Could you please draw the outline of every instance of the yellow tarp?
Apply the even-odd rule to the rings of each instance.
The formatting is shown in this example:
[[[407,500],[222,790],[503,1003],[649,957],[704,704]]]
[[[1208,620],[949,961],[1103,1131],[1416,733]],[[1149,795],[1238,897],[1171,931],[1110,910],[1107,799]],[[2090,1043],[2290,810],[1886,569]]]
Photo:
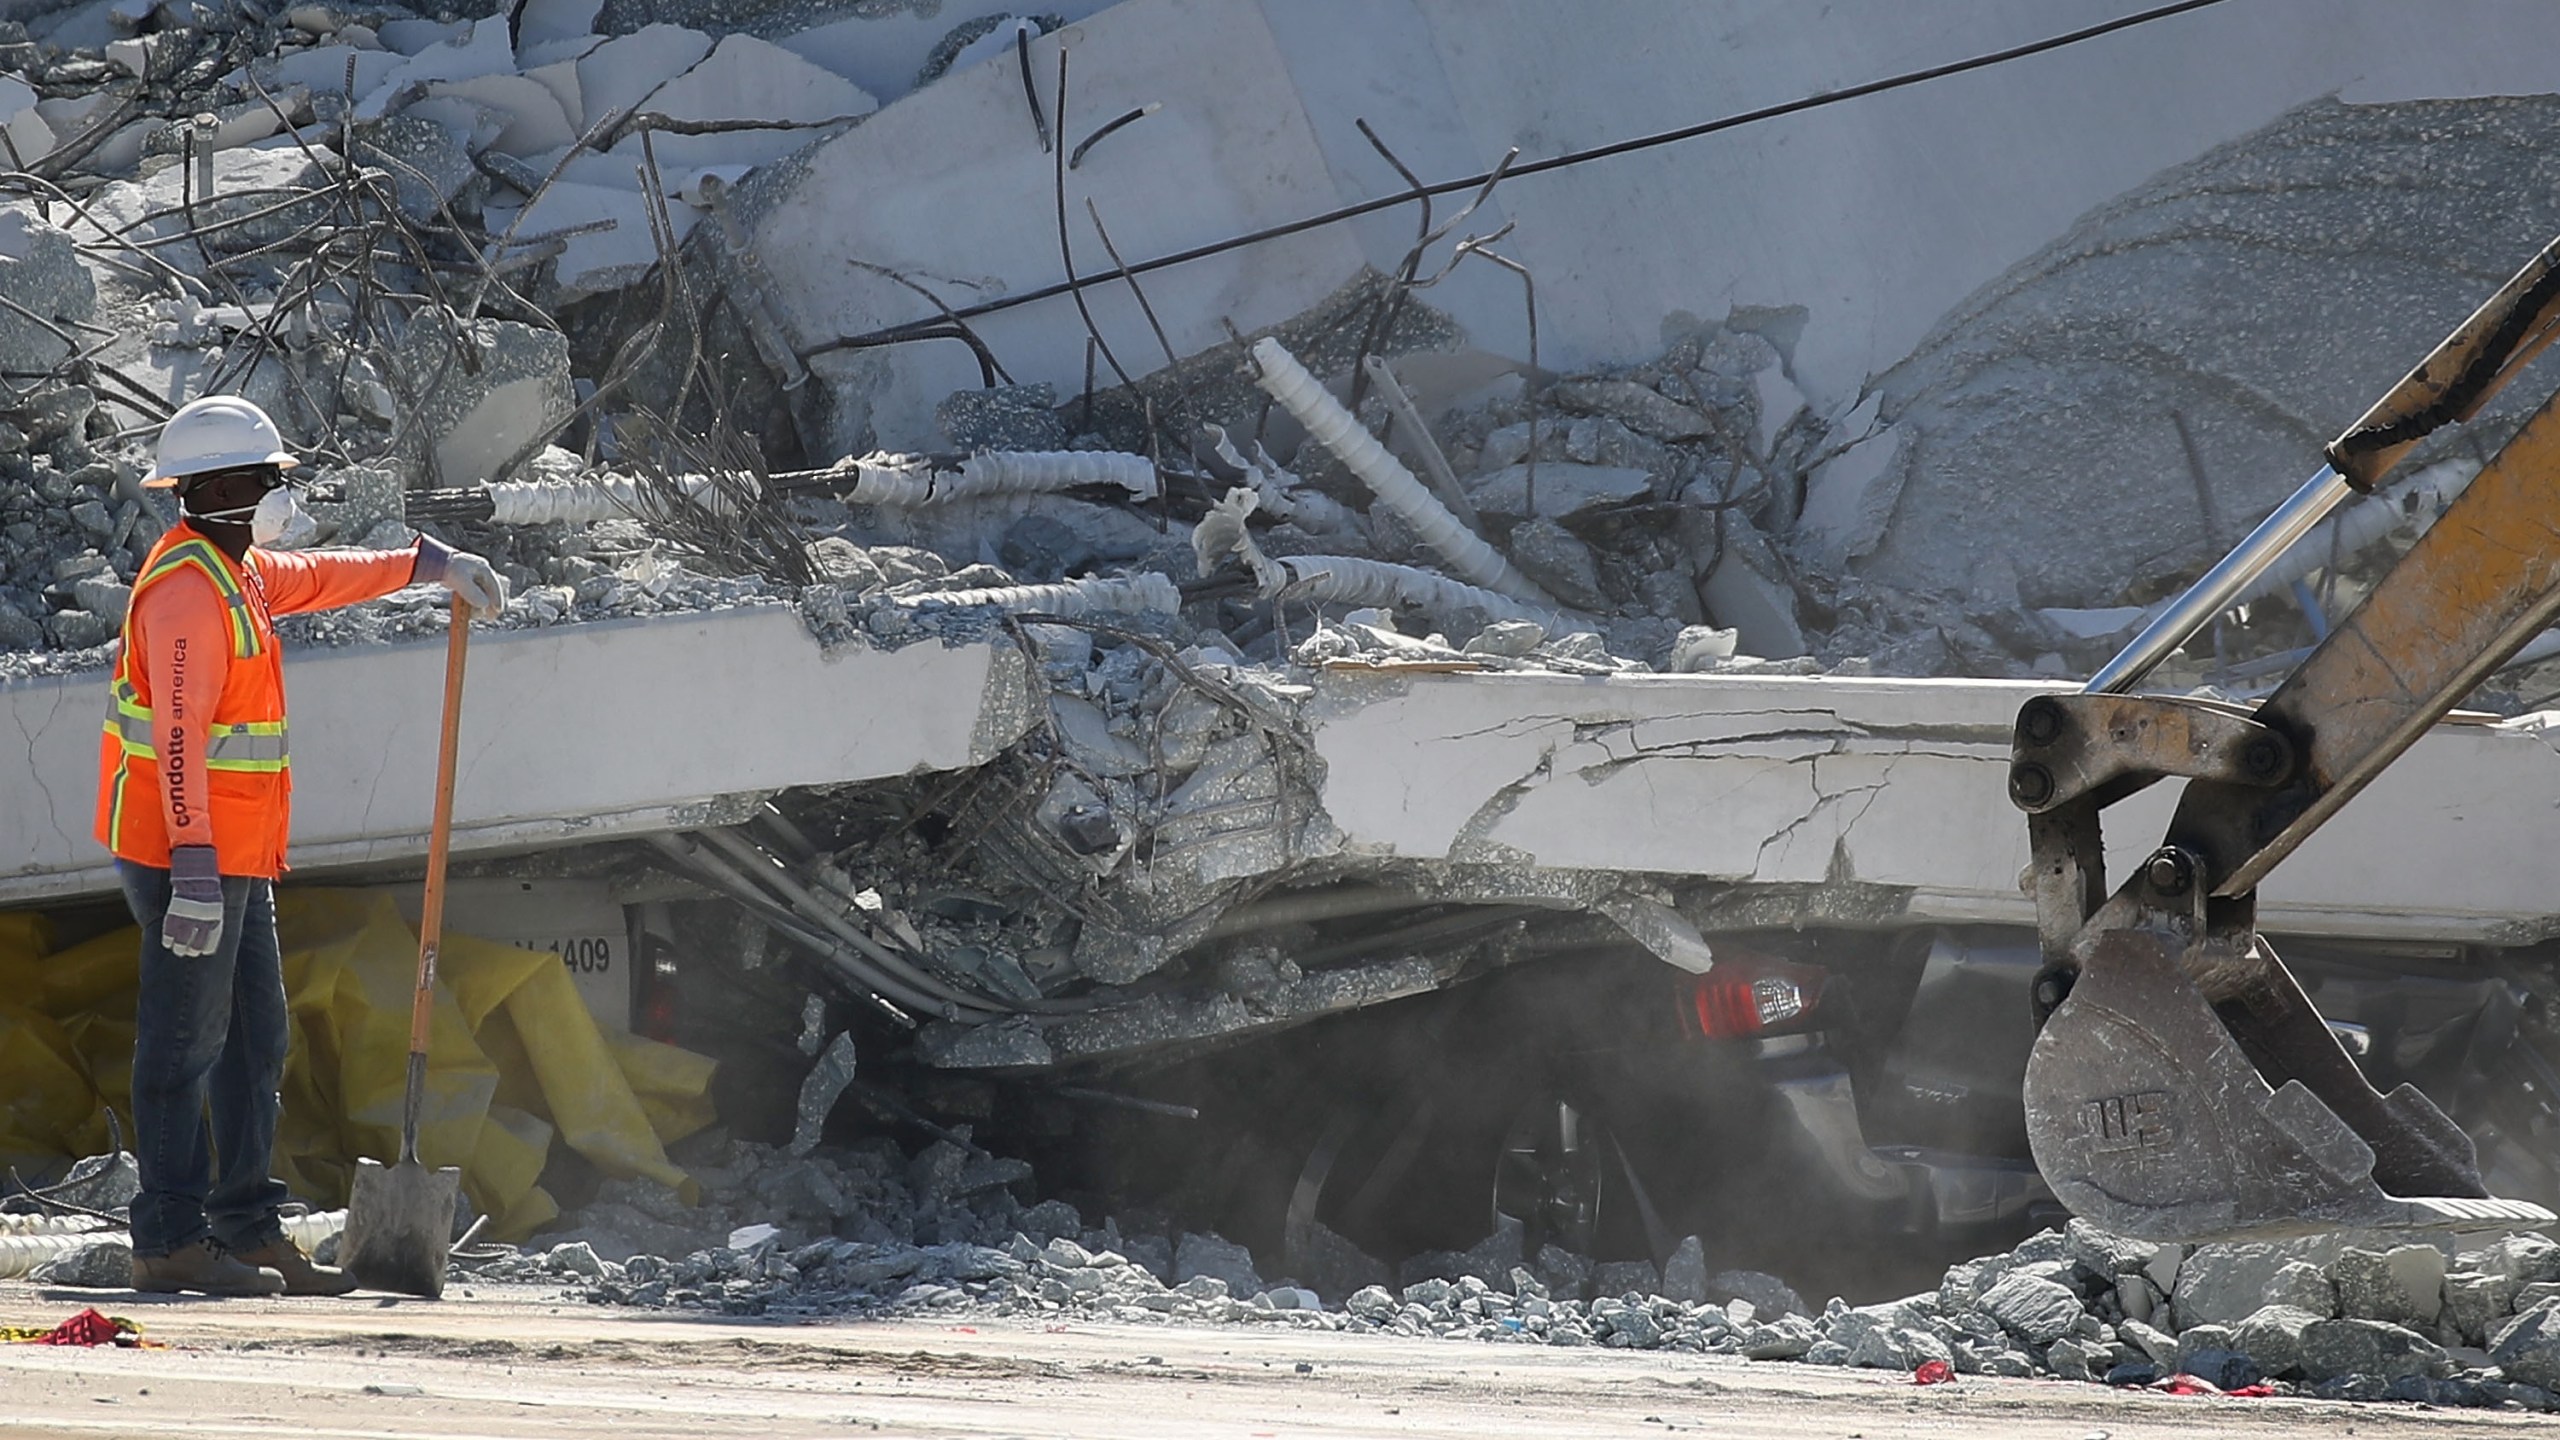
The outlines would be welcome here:
[[[467,1194],[490,1217],[490,1238],[519,1239],[560,1213],[538,1182],[556,1137],[611,1177],[650,1176],[692,1198],[694,1186],[662,1148],[712,1121],[708,1089],[715,1061],[641,1037],[605,1033],[593,1020],[556,956],[451,934],[442,946],[419,1143],[424,1163],[461,1166]],[[385,892],[293,888],[276,896],[292,1034],[275,1160],[276,1173],[305,1199],[343,1204],[355,1157],[396,1158],[418,942]],[[129,1118],[138,935],[129,928],[49,956],[41,923],[0,914],[0,1154],[82,1154],[106,1145],[105,1106]]]

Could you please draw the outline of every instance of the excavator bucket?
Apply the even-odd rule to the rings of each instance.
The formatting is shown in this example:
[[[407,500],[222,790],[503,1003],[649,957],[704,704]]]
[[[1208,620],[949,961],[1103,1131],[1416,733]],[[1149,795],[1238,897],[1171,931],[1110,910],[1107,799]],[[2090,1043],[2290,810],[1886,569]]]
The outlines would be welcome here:
[[[2283,1238],[2340,1229],[2501,1230],[2550,1225],[2554,1213],[2536,1204],[2486,1197],[2468,1136],[2412,1086],[2382,1095],[2313,1054],[2298,1022],[2289,1034],[2236,1032],[2189,980],[2174,943],[2156,932],[2120,929],[2095,937],[2073,988],[2047,1021],[2031,1054],[2023,1091],[2034,1162],[2062,1202],[2077,1215],[2115,1233],[2161,1242]],[[2272,1085],[2239,1041],[2245,1033],[2263,1059],[2290,1057],[2297,1072]],[[2318,1038],[2350,1072],[2354,1065],[2304,1001],[2290,1017],[2318,1028]],[[2358,1119],[2371,1140],[2312,1088],[2315,1083]],[[2385,1182],[2414,1190],[2413,1181],[2440,1193],[2394,1194]]]

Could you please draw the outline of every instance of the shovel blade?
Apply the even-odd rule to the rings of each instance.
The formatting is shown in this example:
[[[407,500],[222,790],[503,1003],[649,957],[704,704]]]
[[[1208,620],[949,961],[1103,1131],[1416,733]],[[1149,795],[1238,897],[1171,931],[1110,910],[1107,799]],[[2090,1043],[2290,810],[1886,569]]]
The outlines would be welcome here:
[[[2047,1022],[2030,1057],[2024,1093],[2031,1150],[2044,1177],[2066,1207],[2104,1229],[2145,1240],[2186,1242],[2309,1235],[2340,1229],[2508,1229],[2552,1224],[2551,1212],[2535,1204],[2491,1198],[2394,1196],[2374,1182],[2374,1149],[2298,1080],[2270,1088],[2190,981],[2171,942],[2145,931],[2111,931],[2099,938],[2070,994]],[[2416,1092],[2404,1089],[2390,1097],[2395,1105],[2420,1105],[2448,1131],[2453,1124]]]
[[[370,1159],[358,1159],[338,1261],[361,1287],[439,1299],[444,1285],[461,1178],[458,1168],[429,1169],[411,1159],[388,1168]]]

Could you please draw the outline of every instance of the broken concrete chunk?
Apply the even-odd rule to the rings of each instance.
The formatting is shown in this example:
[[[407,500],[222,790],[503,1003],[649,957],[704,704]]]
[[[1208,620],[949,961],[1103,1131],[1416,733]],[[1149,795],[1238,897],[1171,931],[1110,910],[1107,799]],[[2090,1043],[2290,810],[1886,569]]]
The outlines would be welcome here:
[[[129,1244],[113,1241],[102,1241],[74,1247],[36,1266],[26,1277],[32,1284],[97,1289],[122,1289],[131,1285],[132,1253]]]
[[[524,0],[516,19],[516,42],[520,56],[531,47],[583,37],[592,33],[604,0]]]
[[[49,374],[69,356],[70,348],[55,330],[92,320],[96,309],[96,287],[87,269],[81,262],[70,236],[17,205],[0,207],[0,294],[47,324],[12,309],[0,309],[0,371],[25,377]]]
[[[1070,437],[1057,409],[1056,389],[1045,382],[1031,385],[1001,386],[955,391],[935,407],[936,424],[957,450],[1050,451],[1064,450]]]
[[[2304,1338],[2308,1329],[2326,1318],[2307,1310],[2280,1304],[2269,1304],[2251,1313],[2233,1330],[2233,1343],[2268,1376],[2292,1378],[2302,1374]]]
[[[406,57],[390,50],[361,48],[343,43],[294,50],[256,63],[251,70],[270,91],[286,86],[306,86],[314,95],[351,96],[358,107],[382,90],[386,81],[407,63]]]
[[[2345,1249],[2327,1269],[2336,1291],[2339,1313],[2347,1318],[2378,1320],[2422,1330],[2432,1329],[2442,1308],[2446,1263],[2442,1251],[2430,1245],[2408,1245],[2380,1253],[2358,1248]]]
[[[1213,1280],[1222,1283],[1228,1294],[1258,1294],[1265,1288],[1255,1269],[1248,1249],[1216,1236],[1184,1232],[1176,1240],[1174,1250],[1174,1283],[1179,1286],[1198,1280]]]
[[[2466,1345],[2485,1345],[2512,1313],[2518,1287],[2513,1278],[2479,1273],[2450,1273],[2444,1284],[2440,1328]]]
[[[2504,1237],[2478,1252],[2478,1269],[2483,1273],[2509,1279],[2518,1286],[2560,1280],[2560,1244],[2538,1233],[2524,1233]]]
[[[578,137],[579,128],[553,89],[536,80],[517,74],[492,74],[457,80],[432,82],[426,87],[428,96],[457,98],[505,115],[507,124],[488,142],[488,147],[522,157],[570,146]]]
[[[414,441],[441,486],[485,485],[501,465],[567,414],[572,404],[566,339],[561,333],[511,321],[479,320],[455,337],[430,315],[412,324],[393,362],[394,383],[412,407]],[[468,345],[473,352],[467,361],[460,347]]]
[[[1521,573],[1568,605],[1585,610],[1604,610],[1610,602],[1600,587],[1597,560],[1590,546],[1554,520],[1541,517],[1516,526],[1510,537],[1511,559]]]
[[[130,603],[131,587],[110,574],[83,577],[71,583],[73,595],[81,607],[112,625],[121,627]]]
[[[1737,630],[1740,653],[1771,659],[1787,659],[1805,654],[1806,644],[1796,613],[1797,596],[1793,586],[1779,578],[1781,563],[1766,538],[1737,514],[1724,516],[1722,543],[1709,554],[1696,557],[1703,569],[1698,588],[1710,622]]]
[[[115,91],[101,90],[82,95],[41,100],[37,105],[37,112],[51,128],[58,143],[67,143],[108,119],[123,108],[126,97]],[[280,106],[291,112],[299,102],[294,96],[286,95],[277,97]]]
[[[1686,626],[1681,628],[1674,640],[1664,668],[1673,673],[1702,673],[1714,671],[1721,662],[1732,659],[1738,652],[1740,632],[1736,629],[1705,626]]]
[[[289,137],[218,151],[210,161],[214,177],[211,198],[193,192],[183,165],[173,165],[142,180],[143,199],[149,209],[166,213],[152,224],[156,235],[178,235],[192,229],[204,244],[218,252],[237,252],[270,245],[291,237],[329,214],[334,201],[319,192],[333,181],[339,158],[325,146],[298,144]],[[156,253],[183,264],[193,247],[165,246]],[[289,199],[295,192],[310,192],[305,199]]]
[[[1693,1235],[1684,1238],[1663,1266],[1662,1295],[1689,1305],[1704,1305],[1710,1302],[1709,1274],[1700,1237]]]
[[[506,17],[502,15],[467,23],[464,34],[425,46],[392,71],[374,92],[358,102],[355,113],[358,119],[377,118],[386,113],[391,103],[413,86],[425,86],[438,81],[464,81],[486,76],[515,73],[516,65]],[[400,22],[393,22],[381,31],[386,44],[399,48],[393,37]]]
[[[856,85],[769,42],[744,34],[731,34],[697,65],[668,81],[647,97],[643,109],[676,121],[768,121],[778,128],[698,134],[666,129],[653,138],[660,165],[675,168],[763,163],[794,151],[816,138],[816,128],[827,122],[859,118],[877,109],[877,102]],[[613,147],[616,154],[639,151],[636,137]]]
[[[105,47],[105,56],[110,65],[130,76],[145,77],[150,73],[152,54],[159,36],[130,37],[112,42]]]
[[[2280,1266],[2268,1281],[2262,1293],[2266,1303],[2286,1305],[2310,1311],[2324,1318],[2336,1317],[2340,1312],[2337,1288],[2322,1267],[2307,1261],[2297,1260]]]
[[[826,1121],[839,1099],[856,1078],[857,1051],[849,1033],[838,1033],[804,1079],[798,1097],[794,1131],[787,1148],[791,1154],[804,1156],[813,1152],[821,1140]]]
[[[2072,1331],[2082,1314],[2078,1297],[2066,1286],[2030,1275],[2014,1273],[2003,1278],[1982,1295],[1979,1306],[2019,1340],[2030,1345],[2048,1345]]]
[[[2388,1381],[2413,1376],[2442,1376],[2450,1367],[2443,1348],[2405,1328],[2371,1319],[2318,1320],[2304,1327],[2300,1336],[2300,1371],[2306,1379],[2315,1381],[2344,1376],[2379,1376]]]
[[[2511,1379],[2549,1389],[2560,1389],[2560,1301],[2548,1301],[2519,1314],[2496,1329],[2489,1339],[2491,1358]]]
[[[594,185],[563,179],[552,184],[515,222],[516,237],[503,253],[513,255],[532,250],[558,248],[552,269],[556,283],[571,297],[610,292],[640,279],[660,259],[648,219],[648,202],[637,190]],[[698,217],[689,206],[669,206],[668,216],[679,242],[692,228]]]
[[[115,637],[118,627],[101,616],[82,610],[74,609],[55,612],[44,620],[44,631],[58,649],[81,650],[103,645]]]
[[[1773,454],[1778,436],[1808,405],[1801,391],[1780,367],[1772,365],[1755,373],[1752,381],[1758,422],[1754,434],[1755,453],[1764,458]]]
[[[447,128],[415,115],[404,114],[354,126],[353,153],[358,164],[389,171],[396,205],[413,221],[424,222],[436,218],[440,205],[454,202],[479,177],[468,153]]]
[[[1105,777],[1137,775],[1150,769],[1149,755],[1137,743],[1112,732],[1109,717],[1093,701],[1058,693],[1050,698],[1050,712],[1060,741],[1069,759],[1089,774]]]
[[[1465,653],[1490,655],[1511,658],[1525,658],[1538,649],[1547,639],[1545,628],[1533,621],[1509,619],[1489,622],[1463,646]]]
[[[1628,936],[1665,963],[1692,974],[1706,974],[1715,960],[1709,944],[1692,922],[1663,900],[1622,891],[1603,898],[1593,907],[1623,929]]]
[[[1891,427],[1856,443],[1818,468],[1808,482],[1796,534],[1809,551],[1835,566],[1873,552],[1892,518],[1908,474],[1899,434]]]
[[[576,61],[578,80],[589,124],[611,112],[627,117],[639,110],[660,87],[697,64],[713,50],[711,37],[681,26],[661,22],[604,42]]]
[[[0,74],[0,144],[4,142],[11,169],[22,169],[50,154],[56,143],[54,131],[37,109],[37,92],[21,78]]]
[[[846,589],[850,595],[857,595],[887,583],[879,567],[861,547],[840,536],[824,536],[813,541],[806,547],[812,567],[822,579]]]
[[[1608,506],[1629,504],[1649,497],[1653,482],[1645,470],[1557,461],[1538,464],[1533,484],[1537,517],[1563,520]],[[1527,465],[1514,464],[1467,482],[1468,498],[1481,516],[1508,519],[1529,519],[1530,479]]]
[[[1560,407],[1579,414],[1607,416],[1618,419],[1636,431],[1660,440],[1686,440],[1708,435],[1714,427],[1706,415],[1635,381],[1622,379],[1585,379],[1561,381],[1543,392]]]
[[[988,1024],[965,1026],[939,1021],[926,1025],[918,1035],[918,1051],[927,1064],[941,1068],[967,1069],[1046,1068],[1056,1063],[1056,1055],[1037,1025],[1026,1017]]]

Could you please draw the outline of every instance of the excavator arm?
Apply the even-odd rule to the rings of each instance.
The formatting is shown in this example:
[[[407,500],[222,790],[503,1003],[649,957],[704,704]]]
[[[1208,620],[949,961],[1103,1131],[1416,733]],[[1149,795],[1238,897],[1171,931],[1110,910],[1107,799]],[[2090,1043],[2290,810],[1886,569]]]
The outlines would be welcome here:
[[[2075,695],[2037,697],[2021,708],[2013,745],[2010,798],[2028,814],[2032,891],[2046,964],[2035,989],[2041,1026],[2024,1093],[2032,1151],[2048,1183],[2071,1210],[2110,1230],[2160,1241],[2282,1236],[2340,1228],[2503,1228],[2552,1224],[2548,1209],[2488,1196],[2469,1137],[2412,1085],[2376,1092],[2254,925],[2256,887],[2278,863],[2560,613],[2560,395],[2541,406],[2347,618],[2255,709],[2131,689],[2342,499],[2372,491],[2407,452],[2437,428],[2469,419],[2560,332],[2560,240],[2555,240],[2328,449],[2328,465]],[[2106,886],[2101,811],[2150,783],[2187,780],[2164,843],[2116,888]]]

